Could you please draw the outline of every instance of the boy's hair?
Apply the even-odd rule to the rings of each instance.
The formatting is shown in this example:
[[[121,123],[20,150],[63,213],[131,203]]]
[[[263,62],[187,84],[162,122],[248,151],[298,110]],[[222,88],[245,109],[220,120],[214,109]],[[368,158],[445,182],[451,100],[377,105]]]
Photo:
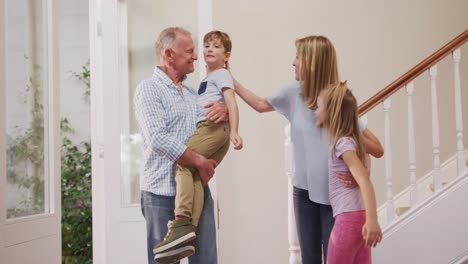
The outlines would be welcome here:
[[[359,158],[363,164],[366,164],[365,159],[365,149],[363,143],[363,137],[360,130],[358,120],[358,107],[356,99],[352,93],[348,88],[346,82],[341,82],[330,87],[326,93],[326,105],[325,109],[328,114],[328,127],[330,144],[333,150],[335,150],[335,145],[338,139],[342,137],[349,137],[353,138],[356,144],[356,151]]]
[[[320,91],[332,84],[339,82],[338,68],[335,48],[329,39],[324,36],[308,36],[296,40],[295,44],[297,48],[298,63],[300,63],[300,78],[302,89],[302,95],[305,100],[305,106],[313,110],[317,109],[317,99]]]
[[[232,43],[230,38],[228,34],[224,32],[218,30],[214,30],[210,32],[209,32],[204,36],[203,41],[205,43],[214,40],[218,40],[222,43],[224,48],[226,52],[231,52],[232,48]]]
[[[165,29],[160,33],[160,34],[155,43],[155,50],[157,58],[161,61],[163,57],[163,53],[165,49],[171,48],[175,48],[177,35],[186,35],[191,36],[191,33],[185,29],[181,27],[170,27]]]

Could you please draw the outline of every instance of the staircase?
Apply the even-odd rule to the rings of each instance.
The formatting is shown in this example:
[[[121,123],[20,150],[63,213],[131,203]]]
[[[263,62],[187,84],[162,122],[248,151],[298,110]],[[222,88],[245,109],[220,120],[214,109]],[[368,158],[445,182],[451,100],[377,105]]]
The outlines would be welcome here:
[[[468,260],[468,225],[466,220],[468,216],[468,171],[463,176],[458,178],[444,186],[440,191],[406,212],[392,223],[384,227],[384,240],[378,247],[373,250],[373,259],[375,263],[399,263],[403,264],[408,263],[466,263]]]
[[[466,42],[468,38],[467,30],[453,40],[364,103],[360,108],[360,113],[364,114],[379,104],[383,105],[385,138],[385,168],[387,192],[387,201],[378,208],[379,221],[383,229],[384,240],[373,252],[373,258],[376,263],[462,263],[468,260],[468,225],[465,221],[468,217],[468,185],[467,154],[463,145],[463,133],[460,66],[461,56],[461,48]],[[390,141],[390,115],[392,95],[402,88],[406,89],[407,100],[408,140],[408,164],[409,186],[393,197],[392,152],[392,145]],[[413,93],[415,89],[414,80],[424,78],[423,73],[428,73],[430,80],[431,110],[431,122],[433,170],[417,180],[416,173],[415,114],[413,108]],[[441,164],[440,157],[440,136],[438,95],[438,62],[451,55],[453,66],[454,111],[455,116],[441,118],[454,118],[456,129],[456,148],[453,155]],[[423,87],[420,92],[430,92]]]
[[[448,184],[458,179],[457,170],[456,155],[454,155],[441,165],[441,175],[444,175],[441,189],[436,193],[434,185],[433,171],[420,178],[416,183],[418,196],[416,203],[418,205],[440,192],[446,191]],[[395,208],[394,216],[396,220],[407,213],[410,213],[412,208],[411,203],[411,189],[410,186],[393,197],[393,201]],[[388,225],[387,206],[384,204],[378,208],[379,222],[383,228]],[[468,159],[465,159],[465,167],[468,167]],[[464,157],[468,157],[468,152],[466,152]]]
[[[468,201],[468,153],[463,146],[463,134],[460,63],[461,59],[461,48],[468,39],[468,29],[365,102],[359,108],[361,117],[366,121],[368,113],[376,114],[377,105],[382,107],[383,117],[379,117],[383,122],[384,137],[380,138],[384,145],[384,172],[378,172],[385,175],[386,202],[378,207],[379,222],[383,230],[383,241],[373,252],[373,263],[384,263],[413,264],[468,263]],[[454,121],[456,147],[449,158],[441,161],[440,132],[444,127],[439,126],[438,65],[442,59],[451,59],[453,70],[453,85],[443,89],[454,89],[453,117],[441,115],[442,120],[449,118]],[[416,175],[416,152],[415,119],[422,119],[414,112],[413,94],[415,90],[415,83],[426,77],[425,72],[429,77],[429,87],[418,87],[418,93],[426,93],[430,99],[430,113],[424,113],[424,117],[430,115],[430,131],[421,132],[431,136],[432,142],[418,142],[418,148],[430,146],[432,169],[425,175]],[[406,92],[407,108],[407,141],[392,143],[391,100],[399,90]],[[289,218],[289,238],[290,264],[301,264],[300,251],[297,239],[292,202],[292,192],[290,185]],[[395,166],[391,158],[400,158],[401,153],[392,153],[392,146],[396,147],[395,143],[405,147],[408,158],[407,174],[394,175]],[[287,127],[285,144],[286,166],[286,173],[289,177],[293,174],[289,128]],[[409,183],[406,188],[394,195],[394,182],[408,176]],[[463,92],[468,94],[468,88],[465,83]],[[444,105],[444,109],[451,106]]]

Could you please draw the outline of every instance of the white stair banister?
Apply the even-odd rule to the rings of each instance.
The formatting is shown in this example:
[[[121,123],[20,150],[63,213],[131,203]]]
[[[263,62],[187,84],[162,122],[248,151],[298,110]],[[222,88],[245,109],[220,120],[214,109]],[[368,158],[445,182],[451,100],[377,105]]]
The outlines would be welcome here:
[[[410,202],[411,206],[415,206],[418,200],[418,197],[416,181],[416,165],[415,142],[414,119],[413,101],[414,83],[410,82],[406,87],[407,94],[408,98],[408,142],[409,164],[410,186]]]
[[[390,118],[391,98],[386,98],[383,103],[384,119],[385,136],[384,134],[385,139],[384,143],[385,149],[385,168],[387,191],[387,224],[391,223],[395,217],[393,198],[393,192],[392,185],[393,187],[392,170],[392,162],[391,155],[392,157],[391,147]]]
[[[434,169],[433,173],[433,177],[434,191],[438,191],[442,187],[441,180],[440,157],[440,153],[439,146],[440,148],[439,135],[439,123],[438,114],[437,91],[437,66],[435,65],[430,68],[429,72],[431,80],[431,88],[432,110],[432,125],[433,157]]]
[[[294,165],[293,148],[291,140],[290,125],[289,123],[285,128],[285,140],[284,144],[285,154],[285,172],[288,179],[288,231],[289,253],[289,264],[302,264],[301,253],[299,243],[297,235],[297,231],[294,211],[293,194],[292,177],[294,173]]]
[[[462,175],[466,168],[465,163],[464,149],[463,140],[463,126],[462,111],[461,86],[460,71],[459,67],[461,59],[461,51],[459,47],[452,53],[454,65],[454,78],[455,100],[455,111],[457,146],[457,172],[458,177],[462,176]]]

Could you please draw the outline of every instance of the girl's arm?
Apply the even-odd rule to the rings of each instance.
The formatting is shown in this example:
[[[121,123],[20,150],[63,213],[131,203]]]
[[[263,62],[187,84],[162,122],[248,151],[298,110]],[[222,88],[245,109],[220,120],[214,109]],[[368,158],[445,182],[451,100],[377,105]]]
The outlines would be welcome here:
[[[238,108],[235,97],[235,93],[232,89],[228,88],[224,88],[223,90],[223,94],[228,110],[229,115],[230,135],[231,142],[233,143],[236,150],[240,150],[242,148],[243,144],[242,139],[238,134],[239,115]]]
[[[384,150],[379,140],[370,130],[366,128],[362,133],[363,135],[364,142],[363,142],[367,153],[368,153],[377,158],[379,158],[383,156],[384,152]]]
[[[382,235],[380,227],[378,223],[377,211],[375,194],[373,186],[370,180],[369,173],[360,160],[357,155],[355,151],[347,151],[343,153],[342,157],[347,166],[359,185],[361,193],[364,203],[366,211],[366,222],[363,227],[362,233],[365,241],[366,247],[375,246],[382,240]]]
[[[374,157],[379,158],[383,156],[384,152],[383,148],[376,136],[369,130],[365,129],[362,133],[363,133],[364,144],[366,149],[366,162],[365,166],[368,172],[367,176],[370,175],[371,165],[371,160],[369,154],[373,155]],[[336,174],[342,184],[349,188],[354,188],[358,185],[355,179],[350,173],[343,172]]]
[[[258,112],[260,113],[274,111],[274,110],[273,106],[269,103],[267,99],[265,98],[260,97],[255,94],[241,85],[235,78],[233,78],[235,91],[246,103]]]
[[[358,185],[355,179],[351,173],[347,172],[338,172],[336,176],[338,176],[337,177],[343,185],[349,188],[354,188],[358,186]],[[370,176],[371,168],[371,161],[370,156],[367,152],[365,156],[366,160],[365,167],[367,171],[367,175]]]

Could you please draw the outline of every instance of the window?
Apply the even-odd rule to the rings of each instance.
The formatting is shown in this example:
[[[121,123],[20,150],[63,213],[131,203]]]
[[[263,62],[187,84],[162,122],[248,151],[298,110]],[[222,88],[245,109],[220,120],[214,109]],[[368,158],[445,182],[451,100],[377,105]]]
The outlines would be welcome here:
[[[45,13],[45,1],[39,0],[6,0],[5,16],[6,22],[4,26],[6,35],[5,69],[6,83],[6,115],[7,169],[7,219],[45,213],[49,212],[48,199],[48,147],[47,98],[48,93],[47,80],[47,27],[45,21],[47,17]]]

